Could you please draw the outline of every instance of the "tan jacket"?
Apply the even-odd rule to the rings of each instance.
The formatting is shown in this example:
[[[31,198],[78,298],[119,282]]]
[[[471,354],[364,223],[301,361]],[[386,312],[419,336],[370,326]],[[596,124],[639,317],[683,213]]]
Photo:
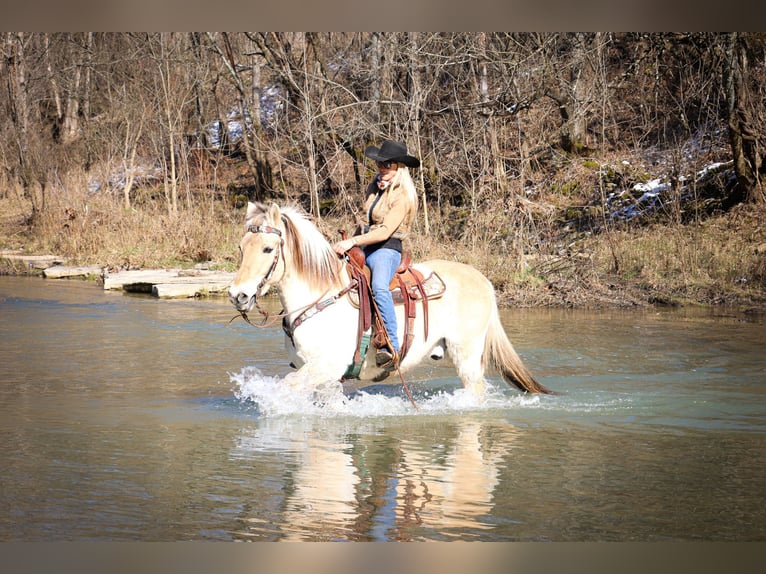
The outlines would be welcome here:
[[[356,238],[358,245],[370,245],[385,241],[390,237],[404,239],[409,235],[416,213],[417,206],[412,204],[408,199],[404,190],[401,186],[395,185],[382,192],[380,198],[373,209],[371,218],[372,224],[368,232]],[[370,223],[367,219],[369,211],[379,192],[376,181],[372,180],[367,190],[368,195],[365,204],[365,226]]]

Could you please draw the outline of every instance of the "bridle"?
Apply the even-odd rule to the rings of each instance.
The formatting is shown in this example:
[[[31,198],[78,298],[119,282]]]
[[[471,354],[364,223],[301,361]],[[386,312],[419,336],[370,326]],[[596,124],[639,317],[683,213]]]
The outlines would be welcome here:
[[[268,225],[249,225],[245,231],[255,234],[259,233],[270,234],[276,234],[280,240],[279,246],[274,256],[271,266],[258,285],[255,291],[254,302],[256,308],[264,318],[263,323],[257,325],[251,322],[245,311],[240,311],[240,314],[245,321],[253,326],[261,328],[269,326],[281,318],[285,316],[284,312],[270,317],[269,313],[262,308],[258,300],[258,295],[263,287],[271,278],[275,271],[279,261],[280,255],[283,251],[284,247],[284,240],[281,229]]]
[[[267,225],[256,226],[254,225],[249,225],[246,231],[254,234],[261,233],[267,234],[271,233],[275,234],[279,237],[280,241],[279,247],[275,254],[274,259],[267,274],[263,278],[259,284],[256,293],[256,295],[271,277],[276,269],[279,259],[284,247],[284,238],[282,237],[282,233],[280,229]]]

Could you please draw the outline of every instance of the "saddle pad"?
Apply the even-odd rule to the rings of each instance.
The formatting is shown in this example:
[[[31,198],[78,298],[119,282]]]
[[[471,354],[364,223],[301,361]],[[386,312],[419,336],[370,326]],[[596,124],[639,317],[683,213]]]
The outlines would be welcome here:
[[[424,270],[428,275],[422,282],[428,300],[436,299],[443,295],[446,289],[446,285],[441,278],[436,272],[429,270]],[[391,290],[392,295],[395,305],[401,305],[405,302],[399,286]],[[411,298],[418,300],[423,298],[416,284],[410,284],[407,288]],[[357,290],[353,290],[348,293],[351,302],[354,307],[359,307],[359,295]]]

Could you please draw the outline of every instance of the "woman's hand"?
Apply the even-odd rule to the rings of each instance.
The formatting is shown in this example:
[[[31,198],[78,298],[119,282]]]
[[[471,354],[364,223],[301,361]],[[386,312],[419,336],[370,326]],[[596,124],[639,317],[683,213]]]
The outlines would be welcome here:
[[[338,242],[333,245],[333,248],[336,253],[340,255],[343,255],[353,247],[357,244],[356,243],[353,237],[351,238],[345,239]]]

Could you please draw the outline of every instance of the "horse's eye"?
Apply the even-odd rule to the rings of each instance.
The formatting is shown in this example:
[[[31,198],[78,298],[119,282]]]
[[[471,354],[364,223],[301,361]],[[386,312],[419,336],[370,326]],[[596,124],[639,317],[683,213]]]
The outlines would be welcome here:
[[[263,248],[263,253],[268,254],[272,253],[273,251],[273,247],[268,247],[268,246]]]

